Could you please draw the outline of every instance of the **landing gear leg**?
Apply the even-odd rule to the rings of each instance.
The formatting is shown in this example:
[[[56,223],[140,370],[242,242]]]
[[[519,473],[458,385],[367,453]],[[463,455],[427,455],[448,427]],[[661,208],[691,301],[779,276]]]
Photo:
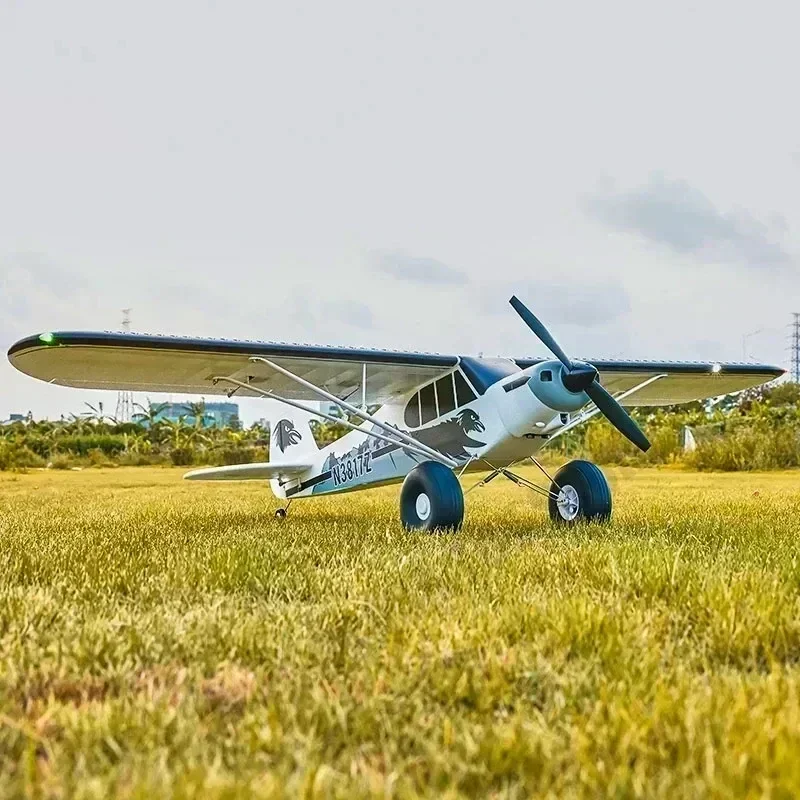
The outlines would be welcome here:
[[[530,457],[532,461],[550,482],[550,487],[546,489],[505,468],[496,468],[484,479],[468,489],[466,493],[485,485],[499,475],[502,475],[517,485],[527,488],[547,498],[550,518],[555,524],[572,525],[581,521],[594,522],[604,522],[610,520],[612,508],[611,491],[606,479],[599,467],[590,462],[577,460],[564,465],[553,478],[537,459]]]
[[[290,498],[287,502],[285,507],[278,508],[274,513],[274,517],[278,520],[282,520],[286,519],[288,512],[289,507],[292,502]]]
[[[555,498],[554,489],[548,490],[534,483],[504,467],[500,467],[496,468],[492,467],[492,471],[483,479],[466,490],[465,494],[482,487],[501,475],[517,485],[528,489],[550,499]],[[538,461],[534,461],[547,478],[552,481],[550,477]]]

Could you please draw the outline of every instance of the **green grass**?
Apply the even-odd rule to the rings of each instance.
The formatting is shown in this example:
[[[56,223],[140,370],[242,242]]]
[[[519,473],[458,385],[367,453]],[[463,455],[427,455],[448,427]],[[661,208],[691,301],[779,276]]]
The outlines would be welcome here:
[[[272,495],[259,484],[186,484],[177,470],[141,468],[0,476],[0,796],[157,797],[458,795],[516,797],[539,795],[677,797],[749,795],[796,796],[800,791],[800,569],[797,541],[800,500],[800,473],[701,475],[669,470],[609,470],[617,501],[613,526],[563,530],[550,527],[541,499],[500,480],[467,497],[467,523],[459,535],[404,534],[397,521],[397,488],[294,504],[287,522],[275,522]]]

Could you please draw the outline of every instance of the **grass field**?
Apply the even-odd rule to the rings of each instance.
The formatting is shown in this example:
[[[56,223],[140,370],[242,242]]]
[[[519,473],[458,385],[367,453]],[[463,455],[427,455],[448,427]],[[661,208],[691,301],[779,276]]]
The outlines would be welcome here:
[[[519,797],[550,794],[661,797],[800,794],[800,473],[705,475],[655,469],[609,471],[617,501],[613,526],[552,529],[540,499],[499,480],[467,498],[467,524],[459,535],[404,534],[397,521],[397,488],[295,504],[286,523],[274,522],[272,495],[259,484],[186,484],[176,470],[144,468],[0,476],[0,796],[93,797],[370,796],[457,795]]]

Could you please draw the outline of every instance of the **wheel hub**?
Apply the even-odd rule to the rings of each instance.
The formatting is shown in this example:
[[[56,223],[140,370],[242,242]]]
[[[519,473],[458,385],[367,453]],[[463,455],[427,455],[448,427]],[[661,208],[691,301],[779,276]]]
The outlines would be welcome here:
[[[572,521],[577,518],[580,508],[579,495],[575,488],[570,485],[564,485],[560,490],[556,501],[559,513],[564,520],[568,521]]]
[[[425,492],[419,494],[416,500],[416,511],[417,515],[421,521],[427,520],[431,512],[431,504],[430,499]]]

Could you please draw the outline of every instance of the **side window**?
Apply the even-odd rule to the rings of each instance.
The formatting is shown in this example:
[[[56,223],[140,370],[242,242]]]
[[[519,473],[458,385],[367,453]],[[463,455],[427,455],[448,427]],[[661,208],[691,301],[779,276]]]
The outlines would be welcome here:
[[[434,388],[434,384],[432,383],[421,389],[420,393],[421,417],[421,424],[425,424],[435,419],[437,415],[436,402]]]
[[[436,389],[438,400],[438,411],[440,417],[454,410],[456,406],[452,374],[439,379],[436,383]]]
[[[407,427],[412,428],[416,428],[420,426],[419,394],[417,392],[409,401],[405,409],[404,420]]]
[[[469,403],[475,399],[475,396],[461,373],[458,371],[454,373],[455,377],[455,383],[457,402],[457,407],[460,407]]]

